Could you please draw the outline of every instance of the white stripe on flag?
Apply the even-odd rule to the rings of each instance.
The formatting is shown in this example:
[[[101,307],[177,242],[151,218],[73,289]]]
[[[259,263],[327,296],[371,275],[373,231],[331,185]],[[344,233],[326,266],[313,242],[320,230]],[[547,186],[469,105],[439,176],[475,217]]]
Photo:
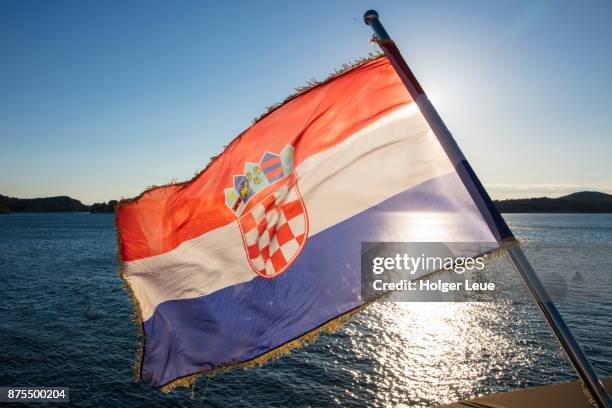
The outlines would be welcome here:
[[[301,193],[309,215],[310,237],[353,216],[397,194],[431,179],[455,172],[453,167],[414,103],[383,117],[332,148],[310,157],[296,168]],[[248,281],[257,276],[249,266],[237,221],[183,243],[170,252],[148,258],[125,262],[126,277],[139,299],[144,321],[150,318],[158,304],[170,300],[188,299],[205,295],[229,286]],[[395,241],[417,241],[460,242],[466,238],[461,229],[421,228],[419,214],[406,214],[406,223],[398,231]],[[471,224],[476,234],[470,237],[474,241],[494,241],[483,219],[464,221]]]

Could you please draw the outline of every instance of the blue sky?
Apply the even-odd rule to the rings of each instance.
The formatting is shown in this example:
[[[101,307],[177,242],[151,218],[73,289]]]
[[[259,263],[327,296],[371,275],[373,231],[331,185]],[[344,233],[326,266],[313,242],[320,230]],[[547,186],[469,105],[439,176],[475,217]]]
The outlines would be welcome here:
[[[558,196],[575,190],[591,189],[612,192],[612,42],[612,2],[513,1],[509,2],[471,1],[386,2],[360,1],[317,2],[91,1],[1,1],[0,10],[0,194],[22,197],[69,195],[88,203],[136,195],[149,185],[190,178],[269,105],[282,99],[311,78],[321,79],[338,66],[375,50],[367,41],[372,31],[361,22],[364,11],[375,6],[382,20],[491,195],[498,198],[540,195]]]

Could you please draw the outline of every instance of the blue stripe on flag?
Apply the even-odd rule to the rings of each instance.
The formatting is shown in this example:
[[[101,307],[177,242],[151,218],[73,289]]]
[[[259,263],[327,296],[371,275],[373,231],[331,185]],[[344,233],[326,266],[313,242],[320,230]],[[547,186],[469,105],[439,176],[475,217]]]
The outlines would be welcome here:
[[[219,366],[251,360],[300,336],[360,305],[360,254],[362,241],[392,241],[381,222],[383,214],[388,223],[388,215],[395,213],[401,216],[401,211],[457,211],[457,204],[463,210],[457,216],[466,216],[466,211],[478,212],[457,175],[453,173],[426,182],[403,192],[363,212],[310,237],[300,257],[285,273],[272,280],[260,278],[225,288],[208,295],[192,299],[169,301],[160,304],[151,318],[143,323],[146,336],[144,359],[142,367],[142,379],[154,386],[159,387],[181,377]]]

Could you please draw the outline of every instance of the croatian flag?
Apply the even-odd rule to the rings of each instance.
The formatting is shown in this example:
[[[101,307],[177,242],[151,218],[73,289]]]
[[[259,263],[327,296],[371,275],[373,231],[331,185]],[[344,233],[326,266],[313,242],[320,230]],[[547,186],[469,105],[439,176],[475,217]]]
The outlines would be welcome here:
[[[387,58],[379,56],[300,93],[263,117],[231,143],[206,169],[189,182],[148,190],[135,199],[123,201],[116,212],[122,262],[122,275],[132,292],[144,330],[144,347],[140,369],[141,379],[155,387],[172,386],[218,368],[249,364],[273,355],[362,306],[360,279],[361,242],[490,242],[497,246],[503,237],[487,219],[486,209],[476,204],[462,179],[457,163],[452,163]]]

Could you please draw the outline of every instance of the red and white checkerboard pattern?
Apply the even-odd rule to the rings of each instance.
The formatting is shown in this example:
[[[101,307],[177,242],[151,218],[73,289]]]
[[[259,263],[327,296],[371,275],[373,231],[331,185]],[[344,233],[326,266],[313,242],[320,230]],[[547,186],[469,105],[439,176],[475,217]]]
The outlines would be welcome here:
[[[241,216],[239,220],[244,237],[250,262],[255,272],[262,276],[270,278],[280,274],[286,269],[298,254],[304,243],[307,232],[307,222],[306,213],[296,187],[283,186],[268,196],[247,213]]]

